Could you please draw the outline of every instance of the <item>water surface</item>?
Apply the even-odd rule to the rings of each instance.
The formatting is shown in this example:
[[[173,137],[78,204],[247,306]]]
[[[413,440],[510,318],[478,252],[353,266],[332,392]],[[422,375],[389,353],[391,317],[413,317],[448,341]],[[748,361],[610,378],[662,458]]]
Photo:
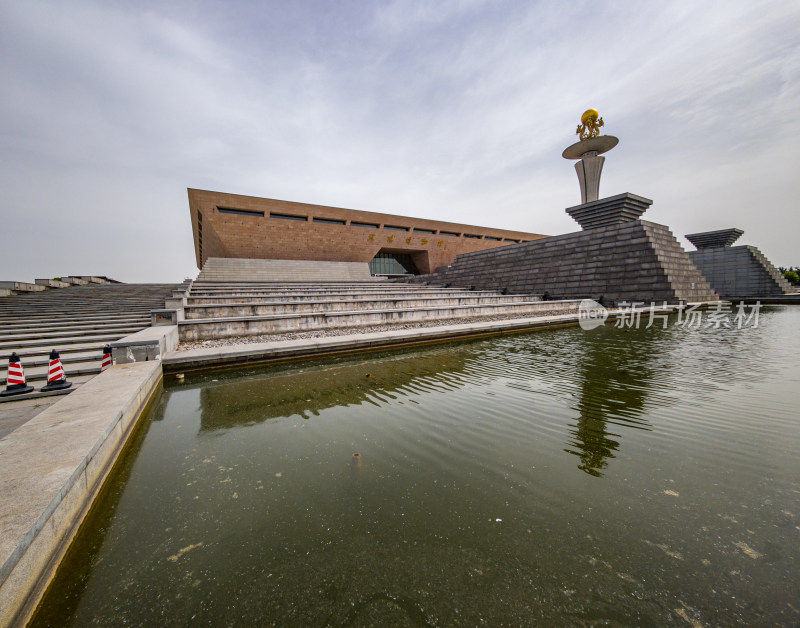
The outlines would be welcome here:
[[[762,311],[758,328],[734,329],[558,329],[406,351],[189,376],[184,383],[168,382],[65,560],[32,625],[235,626],[270,625],[326,626],[721,625],[797,625],[800,621],[800,423],[798,408],[800,307]]]

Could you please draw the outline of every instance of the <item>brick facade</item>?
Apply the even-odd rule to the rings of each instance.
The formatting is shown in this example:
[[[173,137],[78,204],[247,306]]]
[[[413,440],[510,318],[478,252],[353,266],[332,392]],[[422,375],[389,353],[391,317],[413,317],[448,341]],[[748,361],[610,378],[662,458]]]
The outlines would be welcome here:
[[[453,262],[458,255],[547,237],[539,234],[481,227],[438,221],[200,190],[189,189],[188,194],[197,265],[202,268],[206,260],[212,257],[361,262],[369,262],[380,252],[410,254],[420,273],[430,273]]]

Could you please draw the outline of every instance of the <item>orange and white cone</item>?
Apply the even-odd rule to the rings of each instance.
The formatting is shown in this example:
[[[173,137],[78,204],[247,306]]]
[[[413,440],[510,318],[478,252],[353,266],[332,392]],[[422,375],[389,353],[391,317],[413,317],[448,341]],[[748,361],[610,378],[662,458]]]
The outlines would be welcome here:
[[[101,372],[102,372],[113,366],[112,350],[110,345],[106,345],[103,349],[103,353],[101,365]]]
[[[27,385],[22,365],[19,357],[14,351],[9,359],[6,387],[5,391],[0,391],[0,397],[8,396],[32,392],[35,388]]]
[[[48,383],[39,390],[44,392],[69,388],[73,383],[67,381],[59,355],[56,350],[52,350],[50,356],[50,360],[48,372]]]

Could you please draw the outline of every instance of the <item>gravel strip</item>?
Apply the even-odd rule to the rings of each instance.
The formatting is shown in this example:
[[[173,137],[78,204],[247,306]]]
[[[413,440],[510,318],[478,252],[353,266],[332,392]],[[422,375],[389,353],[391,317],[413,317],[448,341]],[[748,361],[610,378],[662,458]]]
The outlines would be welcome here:
[[[177,351],[184,351],[201,348],[210,348],[288,340],[328,337],[407,329],[437,327],[447,325],[506,320],[525,318],[538,318],[575,312],[575,306],[556,308],[538,313],[534,316],[526,316],[518,314],[513,314],[437,320],[358,327],[323,329],[304,332],[295,332],[275,334],[266,334],[250,336],[241,336],[178,344]]]

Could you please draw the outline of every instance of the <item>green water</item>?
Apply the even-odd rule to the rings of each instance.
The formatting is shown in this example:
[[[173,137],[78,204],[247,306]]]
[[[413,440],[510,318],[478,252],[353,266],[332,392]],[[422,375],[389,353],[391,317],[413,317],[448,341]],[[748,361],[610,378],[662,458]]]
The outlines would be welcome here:
[[[167,384],[58,573],[32,624],[36,626],[481,626],[642,626],[797,625],[800,621],[800,395],[800,307],[762,311],[758,328],[734,329],[559,329],[400,352],[193,376]]]

